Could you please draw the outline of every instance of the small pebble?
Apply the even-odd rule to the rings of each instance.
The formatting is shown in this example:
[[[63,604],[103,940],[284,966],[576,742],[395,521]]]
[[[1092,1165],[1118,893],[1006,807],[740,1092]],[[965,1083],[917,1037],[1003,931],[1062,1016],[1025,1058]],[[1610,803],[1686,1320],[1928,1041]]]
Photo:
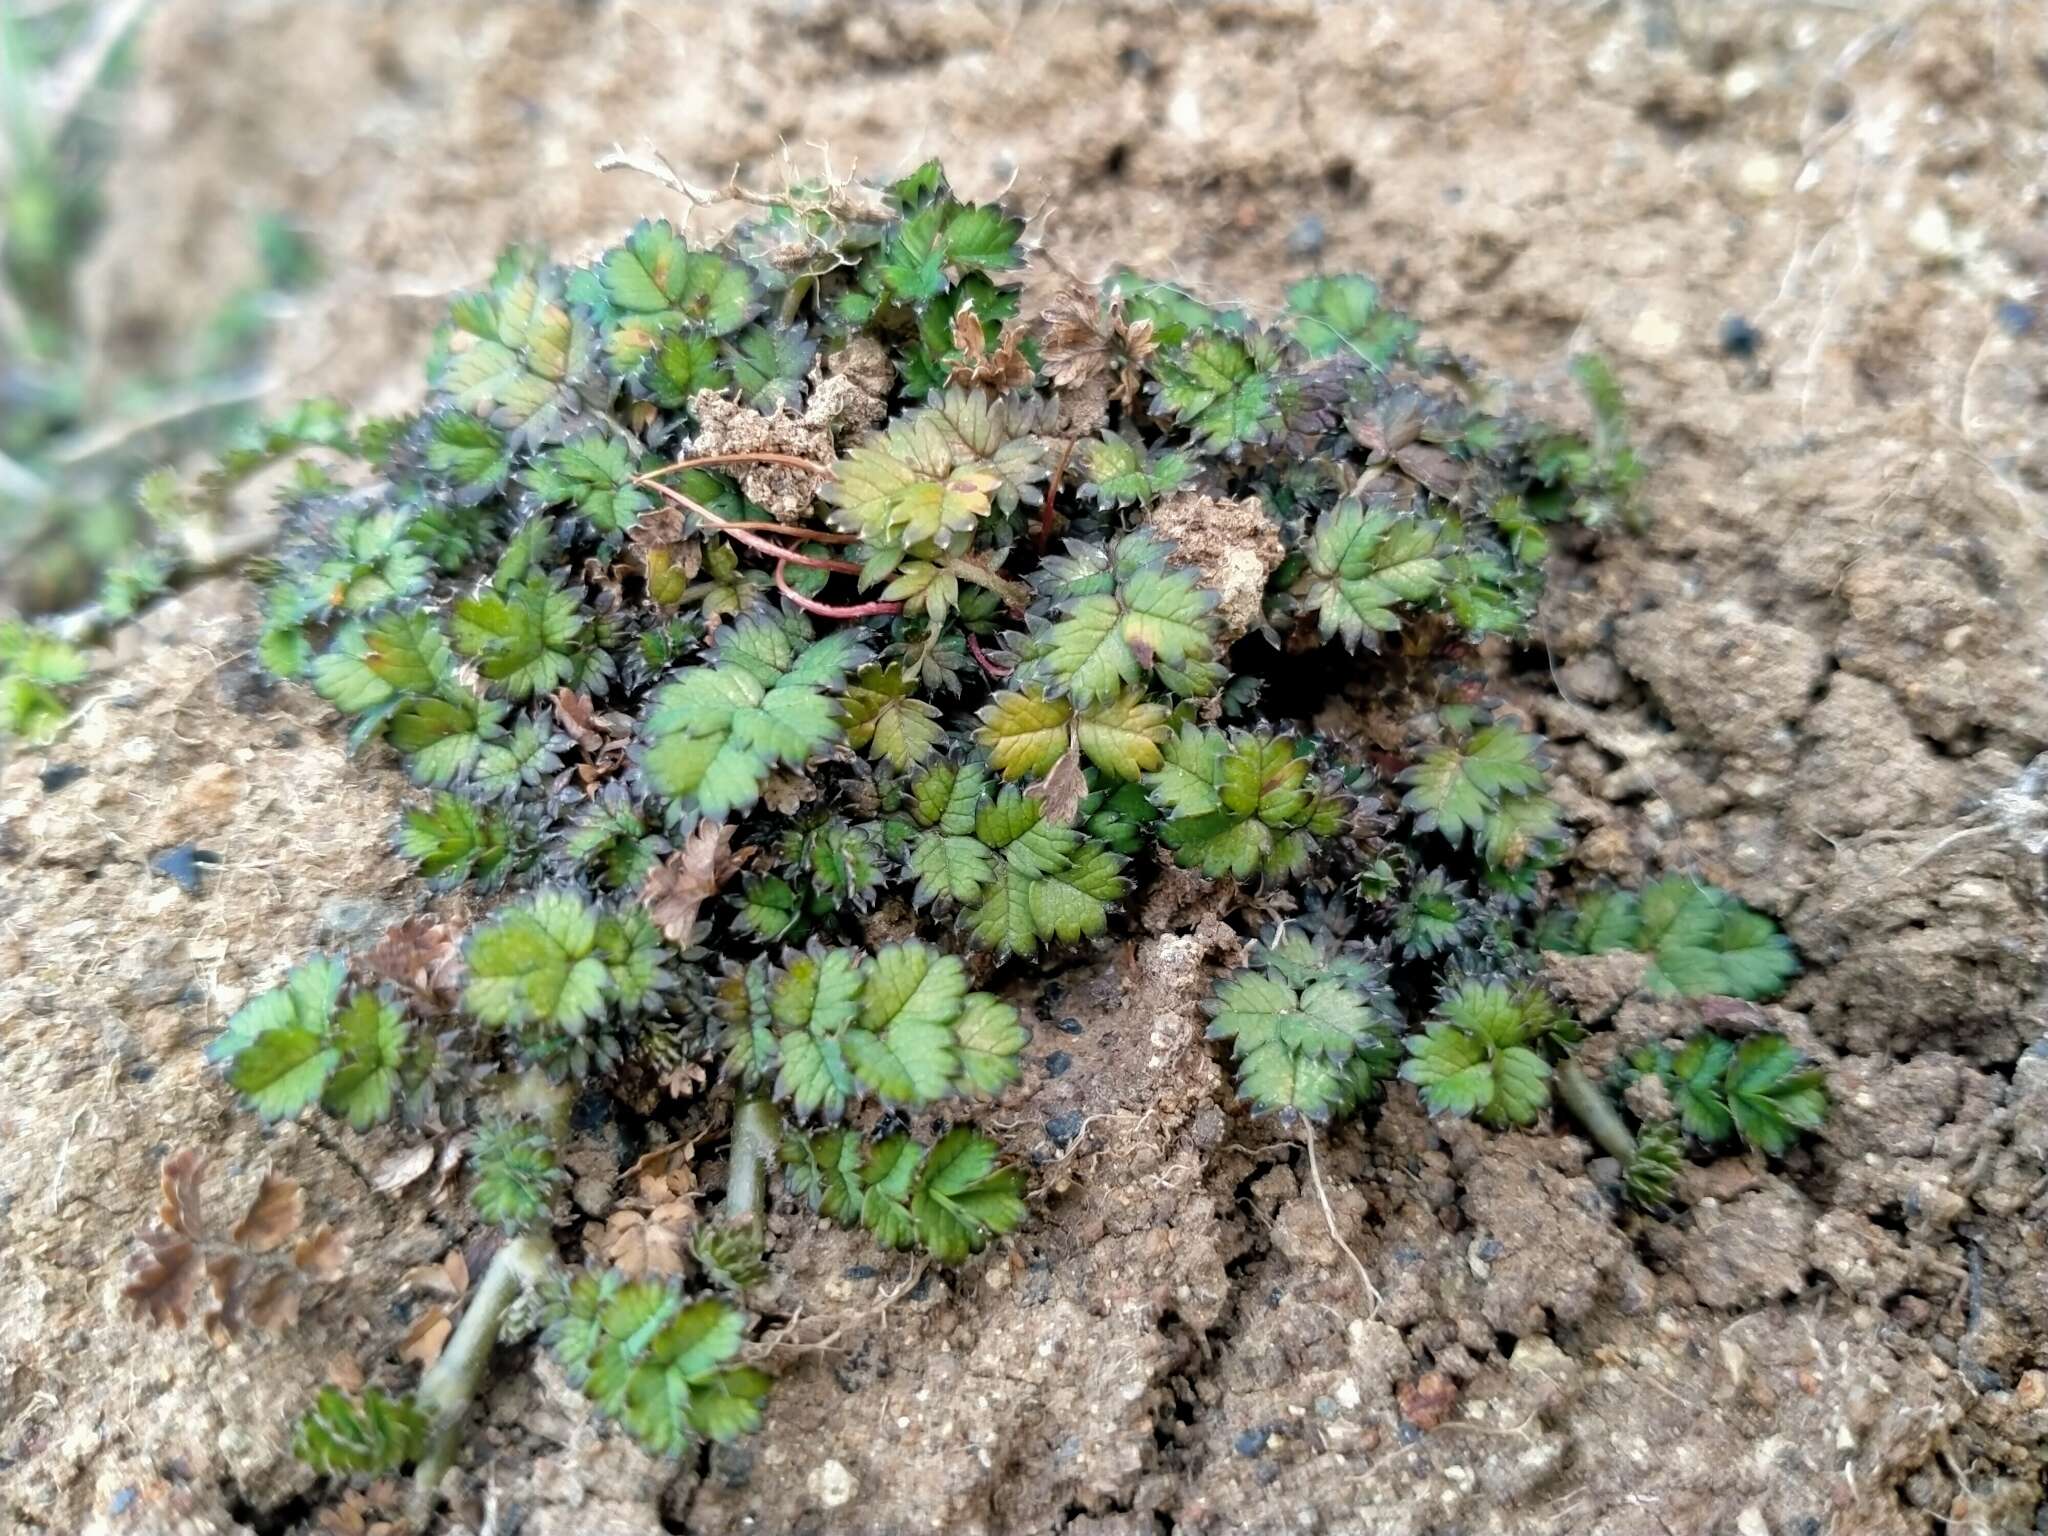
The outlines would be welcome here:
[[[202,893],[202,867],[217,865],[221,862],[219,854],[188,844],[182,844],[151,856],[147,864],[151,871],[174,881],[186,895],[196,897]]]
[[[1046,1058],[1045,1067],[1048,1076],[1055,1078],[1062,1077],[1072,1065],[1072,1057],[1066,1051],[1055,1051]]]
[[[2034,329],[2036,318],[2034,310],[2028,305],[2012,300],[2006,300],[1997,305],[1996,320],[2001,329],[2010,337],[2016,338],[2027,335]]]
[[[854,1264],[846,1268],[843,1272],[843,1277],[852,1280],[863,1280],[873,1278],[878,1272],[875,1267],[867,1264]]]
[[[79,764],[51,764],[41,771],[38,777],[41,788],[45,794],[54,795],[78,780],[87,776],[88,770]]]
[[[1046,1126],[1047,1137],[1063,1149],[1079,1134],[1085,1117],[1078,1111],[1070,1111],[1049,1119]]]
[[[1297,222],[1288,236],[1287,247],[1290,254],[1299,257],[1313,257],[1322,250],[1326,241],[1325,228],[1321,219],[1314,215],[1306,215]]]
[[[1057,1023],[1056,1027],[1062,1032],[1071,1036],[1080,1036],[1083,1032],[1083,1027],[1077,1018],[1069,1016],[1061,1018]]]
[[[1237,1435],[1233,1443],[1236,1454],[1248,1458],[1255,1458],[1263,1454],[1270,1438],[1270,1429],[1263,1427],[1246,1430]]]
[[[1747,361],[1754,358],[1762,340],[1762,334],[1740,313],[1730,313],[1721,320],[1719,331],[1719,344],[1723,352],[1730,356]]]

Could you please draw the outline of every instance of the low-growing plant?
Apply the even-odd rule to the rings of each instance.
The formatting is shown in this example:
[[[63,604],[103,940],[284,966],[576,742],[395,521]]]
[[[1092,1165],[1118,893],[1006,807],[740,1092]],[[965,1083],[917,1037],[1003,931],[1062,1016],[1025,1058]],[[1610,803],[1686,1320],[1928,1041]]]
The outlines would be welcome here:
[[[1398,1077],[1435,1113],[1530,1127],[1559,1100],[1624,1167],[1623,1192],[1661,1207],[1690,1138],[1780,1152],[1823,1111],[1820,1083],[1781,1040],[1707,1041],[1628,1064],[1668,1084],[1679,1122],[1631,1126],[1574,1059],[1582,1031],[1543,985],[1537,945],[1648,951],[1660,990],[1765,996],[1790,974],[1791,953],[1765,919],[1688,880],[1590,900],[1539,927],[1570,840],[1538,736],[1486,686],[1493,660],[1527,636],[1551,539],[1631,517],[1635,477],[1610,380],[1589,366],[1599,427],[1589,439],[1488,409],[1477,381],[1357,276],[1310,279],[1264,319],[1125,272],[1024,310],[1024,224],[1000,206],[960,200],[934,163],[888,186],[797,185],[709,247],[657,218],[578,269],[514,251],[438,332],[421,409],[347,432],[363,473],[293,486],[259,649],[346,716],[355,746],[394,756],[421,789],[397,842],[428,882],[502,896],[465,934],[415,918],[362,955],[314,957],[232,1017],[210,1051],[256,1113],[468,1133],[472,1206],[506,1236],[441,1356],[411,1394],[324,1392],[299,1429],[299,1451],[322,1471],[385,1473],[411,1464],[430,1503],[497,1336],[525,1314],[590,1401],[657,1452],[752,1429],[771,1385],[748,1338],[765,1277],[772,1173],[795,1206],[942,1265],[958,1264],[1027,1221],[1026,1177],[971,1117],[1018,1080],[1029,1028],[1005,993],[1113,936],[1138,894],[1171,877],[1240,925],[1247,961],[1218,980],[1210,1010],[1247,1106],[1293,1127],[1360,1113]],[[693,1225],[668,1274],[571,1267],[555,1248],[568,1100],[595,1089],[649,1112],[688,1099],[724,1153],[722,1204]],[[1263,556],[1233,583],[1171,532],[1231,517]],[[1340,698],[1372,723],[1340,738],[1312,726]]]

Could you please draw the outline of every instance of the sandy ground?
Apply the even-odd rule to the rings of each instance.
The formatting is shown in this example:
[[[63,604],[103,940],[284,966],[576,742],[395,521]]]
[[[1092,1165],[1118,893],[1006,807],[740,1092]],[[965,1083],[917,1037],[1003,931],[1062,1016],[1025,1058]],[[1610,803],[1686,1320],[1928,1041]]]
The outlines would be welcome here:
[[[1367,269],[1428,328],[1571,413],[1564,362],[1589,346],[1614,360],[1655,467],[1652,530],[1561,567],[1524,694],[1555,741],[1585,874],[1694,870],[1782,917],[1809,967],[1774,1021],[1828,1063],[1839,1107],[1822,1141],[1774,1170],[1733,1158],[1690,1174],[1690,1214],[1659,1225],[1608,1210],[1575,1139],[1430,1125],[1405,1093],[1322,1148],[1335,1221],[1381,1293],[1374,1303],[1329,1234],[1300,1151],[1238,1118],[1195,1026],[1217,936],[1162,909],[1114,956],[1024,992],[1034,1065],[996,1120],[1047,1196],[1035,1225],[945,1282],[793,1221],[791,1291],[858,1344],[790,1360],[761,1435],[674,1469],[601,1431],[549,1373],[511,1372],[490,1398],[452,1528],[506,1532],[1469,1533],[1792,1536],[2037,1531],[2048,1446],[2048,1027],[2043,1018],[2044,686],[2044,150],[2048,150],[2048,18],[2039,4],[992,6],[166,3],[155,13],[93,289],[108,349],[162,346],[235,276],[257,210],[296,212],[332,271],[292,324],[280,392],[331,391],[386,408],[409,400],[438,308],[512,238],[578,252],[670,202],[654,184],[590,169],[611,141],[649,139],[698,179],[859,165],[881,170],[936,152],[976,194],[1014,184],[1054,258],[1091,273],[1115,258],[1265,304],[1314,269]],[[288,1417],[322,1377],[383,1364],[421,1305],[402,1272],[476,1240],[458,1204],[393,1162],[399,1144],[241,1120],[197,1057],[217,1021],[298,952],[355,938],[422,900],[384,849],[399,786],[386,766],[350,762],[313,701],[251,680],[244,591],[222,584],[155,616],[66,739],[0,780],[0,1527],[59,1532],[364,1531],[362,1508],[328,1509],[286,1453]],[[154,1203],[157,1156],[188,1141],[213,1151],[224,1202],[278,1166],[358,1254],[283,1352],[138,1331],[117,1306],[121,1254]],[[196,898],[147,869],[151,853],[193,839],[222,858]],[[602,1216],[626,1147],[591,1146],[577,1201]],[[1687,1007],[1626,1003],[1614,1041],[1685,1028]]]

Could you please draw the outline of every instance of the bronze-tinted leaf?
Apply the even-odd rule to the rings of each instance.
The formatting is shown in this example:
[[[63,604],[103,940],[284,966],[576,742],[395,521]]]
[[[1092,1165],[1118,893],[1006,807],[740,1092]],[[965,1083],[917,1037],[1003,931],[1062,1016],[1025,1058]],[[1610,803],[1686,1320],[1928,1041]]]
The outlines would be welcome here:
[[[1069,747],[1055,764],[1045,779],[1028,790],[1027,795],[1042,802],[1046,822],[1063,827],[1073,826],[1080,803],[1087,793],[1087,783],[1080,761],[1078,738],[1070,737]]]
[[[200,1201],[208,1160],[196,1148],[182,1148],[165,1157],[160,1173],[161,1195],[159,1218],[164,1226],[196,1242],[205,1239]]]
[[[245,1310],[250,1323],[270,1334],[282,1334],[295,1325],[299,1316],[302,1293],[297,1276],[290,1271],[279,1270],[271,1273],[251,1290],[245,1298]]]
[[[230,1233],[234,1242],[256,1254],[270,1253],[290,1240],[300,1225],[304,1209],[304,1193],[296,1181],[283,1178],[267,1170],[257,1193],[246,1212]]]
[[[187,1237],[166,1228],[153,1226],[140,1235],[141,1246],[130,1260],[131,1278],[122,1290],[123,1297],[135,1304],[138,1312],[157,1326],[186,1324],[202,1269],[197,1250]]]
[[[346,1269],[349,1252],[345,1238],[328,1224],[323,1223],[293,1248],[293,1260],[297,1270],[315,1280],[329,1282],[339,1279]]]
[[[226,1252],[208,1258],[205,1265],[212,1301],[203,1319],[205,1329],[215,1348],[224,1348],[240,1329],[241,1313],[239,1289],[244,1261],[240,1253]]]
[[[450,926],[425,916],[415,916],[390,927],[364,958],[363,965],[373,979],[391,985],[418,1015],[432,1019],[453,1014],[459,1001],[463,977],[463,965],[459,939]]]

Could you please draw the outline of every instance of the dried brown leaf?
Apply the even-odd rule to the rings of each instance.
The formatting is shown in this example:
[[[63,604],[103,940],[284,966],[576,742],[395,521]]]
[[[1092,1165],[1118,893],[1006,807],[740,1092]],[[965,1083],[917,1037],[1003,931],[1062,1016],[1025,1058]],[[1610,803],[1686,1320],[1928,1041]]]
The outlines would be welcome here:
[[[233,1242],[257,1254],[269,1253],[290,1240],[303,1220],[304,1194],[297,1182],[267,1171],[246,1213],[230,1232]]]
[[[440,1262],[412,1267],[404,1273],[401,1282],[404,1287],[450,1299],[459,1299],[468,1288],[469,1278],[467,1265],[459,1250],[451,1250]]]
[[[402,1190],[426,1175],[433,1166],[436,1158],[436,1148],[431,1141],[423,1141],[385,1159],[378,1167],[371,1179],[371,1186],[379,1193],[389,1194]]]
[[[239,1289],[244,1260],[240,1254],[229,1252],[209,1257],[205,1266],[213,1301],[203,1319],[205,1329],[215,1348],[224,1348],[239,1330],[241,1317]]]
[[[121,1295],[136,1305],[137,1311],[156,1326],[186,1324],[202,1268],[196,1248],[188,1238],[165,1227],[152,1226],[139,1236],[141,1246],[130,1260],[131,1276]]]
[[[451,927],[425,916],[414,916],[390,927],[364,958],[363,965],[373,980],[390,984],[423,1017],[443,1017],[453,1013],[460,999],[464,969],[459,939]]]
[[[802,774],[784,770],[776,770],[764,781],[761,792],[762,802],[771,811],[778,815],[792,815],[803,805],[819,797],[820,792],[815,784]]]
[[[1031,363],[1020,353],[1021,327],[1003,329],[998,346],[992,351],[988,349],[984,324],[969,302],[956,311],[951,336],[962,356],[949,368],[949,384],[986,387],[1000,393],[1028,387],[1035,377]]]
[[[588,695],[564,688],[556,691],[552,698],[554,713],[565,732],[586,752],[595,753],[604,745],[605,737],[599,727],[594,703]]]
[[[323,1223],[293,1248],[293,1263],[300,1272],[317,1281],[329,1282],[339,1279],[345,1271],[349,1255],[347,1240],[330,1225]]]
[[[1078,737],[1071,734],[1069,747],[1044,780],[1027,790],[1027,796],[1041,801],[1046,821],[1064,827],[1072,826],[1077,817],[1080,804],[1087,792],[1085,774],[1081,767]]]
[[[278,1270],[270,1274],[248,1294],[245,1304],[246,1315],[254,1326],[274,1335],[284,1333],[296,1324],[299,1318],[302,1292],[296,1275],[287,1270]]]
[[[1109,373],[1114,329],[1105,315],[1101,301],[1093,289],[1070,287],[1056,294],[1043,311],[1040,351],[1051,382],[1058,389],[1074,388]]]
[[[649,1275],[677,1277],[683,1274],[688,1222],[657,1221],[651,1214],[637,1211],[621,1210],[612,1212],[598,1241],[598,1250],[604,1261],[634,1280]],[[682,1210],[687,1219],[687,1207],[669,1207]]]
[[[161,1197],[158,1216],[163,1226],[196,1242],[205,1238],[201,1205],[202,1188],[208,1160],[195,1148],[184,1148],[175,1151],[165,1158],[160,1171]]]
[[[1445,1421],[1458,1398],[1458,1384],[1444,1372],[1433,1370],[1424,1373],[1413,1382],[1403,1383],[1397,1388],[1397,1399],[1402,1416],[1417,1428],[1426,1431],[1435,1429]]]
[[[664,1145],[645,1154],[626,1170],[624,1178],[632,1182],[637,1202],[646,1208],[692,1198],[697,1189],[692,1159],[695,1142]]]
[[[728,851],[736,830],[732,825],[700,821],[679,848],[651,871],[642,888],[641,899],[656,924],[671,942],[687,948],[695,929],[700,909],[748,860],[755,850],[749,846],[735,855]]]
[[[439,1358],[452,1331],[453,1325],[448,1313],[436,1305],[425,1310],[414,1320],[399,1348],[400,1359],[426,1369],[431,1367]]]

